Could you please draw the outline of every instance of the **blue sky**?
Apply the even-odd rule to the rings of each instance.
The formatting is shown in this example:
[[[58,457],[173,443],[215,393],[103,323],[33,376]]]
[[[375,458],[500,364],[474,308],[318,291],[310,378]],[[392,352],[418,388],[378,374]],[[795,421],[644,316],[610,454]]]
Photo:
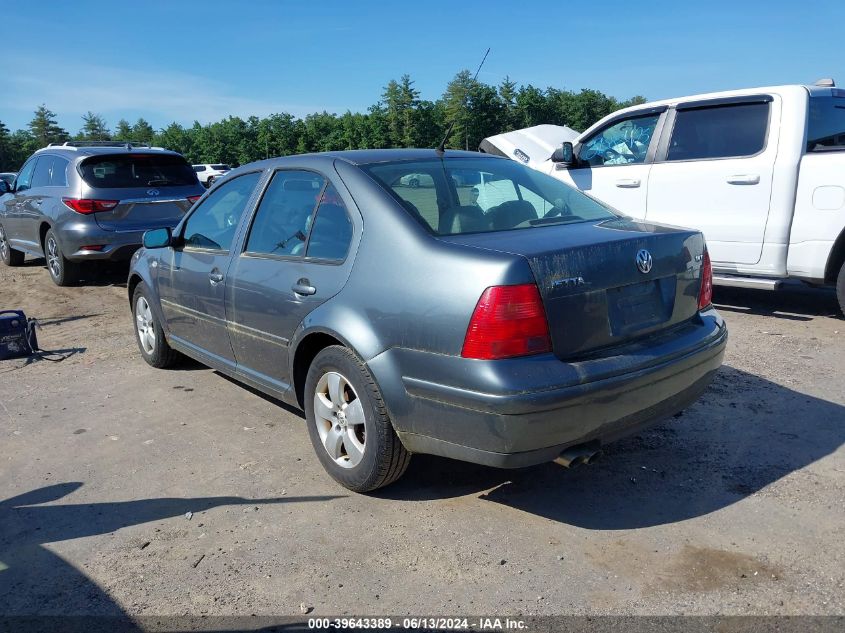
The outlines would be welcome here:
[[[88,110],[102,114],[112,128],[121,116],[133,121],[142,115],[158,129],[175,120],[183,124],[284,111],[300,116],[315,111],[362,111],[378,100],[385,83],[408,72],[425,98],[436,99],[459,69],[476,67],[488,45],[492,50],[478,79],[496,85],[507,75],[518,83],[571,89],[594,88],[624,99],[638,93],[652,99],[731,88],[809,82],[831,75],[845,85],[845,50],[839,33],[845,21],[845,2],[839,0],[783,1],[636,2],[420,1],[416,2],[336,1],[97,0],[66,2],[43,0],[39,2],[3,2],[0,48],[0,120],[13,130],[25,126],[41,102],[56,113],[60,124],[74,134],[82,125],[81,115]]]

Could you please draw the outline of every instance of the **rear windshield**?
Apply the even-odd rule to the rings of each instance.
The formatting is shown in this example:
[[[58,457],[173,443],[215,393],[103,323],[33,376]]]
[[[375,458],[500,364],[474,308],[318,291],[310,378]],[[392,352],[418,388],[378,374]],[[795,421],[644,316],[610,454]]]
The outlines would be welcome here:
[[[222,171],[226,171],[231,170],[231,166],[224,164],[213,164],[215,165],[211,165],[211,168],[215,170]]]
[[[837,96],[814,96],[809,98],[808,137],[807,151],[823,151],[827,149],[845,149],[845,97]]]
[[[616,217],[615,211],[556,179],[511,160],[489,158],[450,158],[408,162],[387,162],[363,166],[364,170],[397,199],[412,216],[436,235],[452,235],[539,227],[544,225],[601,220]]]
[[[80,167],[81,176],[87,184],[93,187],[112,188],[126,188],[152,186],[160,187],[193,185],[198,183],[196,174],[190,165],[180,156],[165,154],[122,154],[97,156],[86,159]]]

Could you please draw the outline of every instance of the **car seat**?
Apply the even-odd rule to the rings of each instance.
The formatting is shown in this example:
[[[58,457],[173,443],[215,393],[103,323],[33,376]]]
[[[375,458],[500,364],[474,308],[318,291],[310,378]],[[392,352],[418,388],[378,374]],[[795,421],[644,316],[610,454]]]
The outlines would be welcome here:
[[[528,220],[537,219],[537,214],[533,205],[529,202],[525,200],[514,200],[503,202],[488,213],[492,219],[492,225],[494,229],[510,229]]]
[[[470,205],[451,207],[440,216],[438,232],[443,235],[477,232],[489,230],[490,224],[488,219],[480,207]]]

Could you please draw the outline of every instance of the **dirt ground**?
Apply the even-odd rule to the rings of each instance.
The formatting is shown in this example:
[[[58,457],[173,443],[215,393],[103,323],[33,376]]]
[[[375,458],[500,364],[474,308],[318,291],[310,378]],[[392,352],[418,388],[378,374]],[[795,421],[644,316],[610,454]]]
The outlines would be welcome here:
[[[263,615],[300,614],[303,603],[311,615],[370,614],[845,614],[845,326],[830,292],[797,289],[778,293],[717,289],[716,300],[731,329],[725,367],[703,398],[680,416],[609,447],[598,464],[567,470],[554,463],[517,471],[504,471],[418,455],[400,483],[370,496],[355,495],[335,484],[317,464],[300,414],[192,362],[171,371],[155,371],[141,360],[134,341],[122,267],[100,275],[82,288],[56,288],[39,260],[14,270],[0,265],[0,309],[20,308],[42,321],[41,346],[71,354],[64,362],[0,361],[0,614]]]

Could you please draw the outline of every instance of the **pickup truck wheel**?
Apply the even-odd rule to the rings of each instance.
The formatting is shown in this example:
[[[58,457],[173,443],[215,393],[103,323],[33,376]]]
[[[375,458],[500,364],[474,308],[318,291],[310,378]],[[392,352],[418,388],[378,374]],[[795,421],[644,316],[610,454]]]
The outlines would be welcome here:
[[[24,263],[25,255],[23,252],[12,249],[2,226],[0,226],[0,258],[6,266],[20,266]]]
[[[845,315],[845,263],[843,263],[838,276],[836,288],[837,292],[837,296],[841,312]]]
[[[143,357],[146,362],[153,367],[161,369],[173,366],[179,359],[179,353],[171,348],[166,340],[164,333],[160,324],[152,310],[150,304],[149,292],[143,283],[139,283],[135,289],[132,302],[135,327],[136,341]]]
[[[364,364],[347,348],[340,346],[330,346],[318,353],[308,370],[304,394],[306,419],[310,438],[319,460],[327,472],[343,486],[356,492],[371,491],[394,482],[405,472],[410,461],[410,454],[401,443],[394,430],[378,388]]]
[[[66,259],[63,254],[61,248],[53,230],[51,228],[46,234],[44,242],[44,250],[48,270],[54,283],[59,286],[69,286],[78,283],[80,275],[79,272],[80,268],[79,265]]]

